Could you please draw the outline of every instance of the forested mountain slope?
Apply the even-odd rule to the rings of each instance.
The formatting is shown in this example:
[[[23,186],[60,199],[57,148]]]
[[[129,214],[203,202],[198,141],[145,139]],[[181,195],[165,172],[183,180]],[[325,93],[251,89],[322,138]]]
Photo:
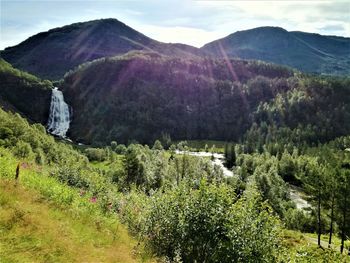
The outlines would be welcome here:
[[[348,75],[350,72],[350,38],[330,36],[301,32],[289,32],[282,28],[276,27],[260,27],[249,30],[239,31],[205,45],[200,49],[219,57],[233,57],[247,59],[256,59],[290,66],[306,72],[336,75]]]
[[[290,134],[294,130],[302,140],[312,143],[328,140],[341,135],[348,134],[350,115],[350,100],[349,79],[309,77],[280,66],[259,62],[234,60],[192,59],[181,59],[164,56],[154,53],[133,53],[118,57],[100,59],[81,66],[67,75],[62,86],[66,99],[75,111],[69,135],[74,139],[87,143],[107,142],[115,140],[125,143],[129,140],[136,140],[143,143],[152,142],[163,134],[168,134],[174,139],[200,139],[239,140],[256,122],[259,126],[269,124],[270,129],[288,128]],[[267,127],[263,132],[268,133]]]
[[[141,50],[156,51],[165,54],[176,56],[188,57],[197,55],[202,53],[199,49],[183,44],[168,44],[159,42],[148,37],[140,33],[116,19],[102,19],[87,22],[77,23],[54,29],[34,35],[16,46],[7,48],[1,52],[1,56],[6,60],[19,69],[27,71],[42,78],[54,79],[56,80],[62,78],[67,71],[84,62],[103,57],[107,57],[125,53],[131,50]]]
[[[2,59],[0,59],[0,80],[1,84],[0,91],[0,105],[6,109],[21,113],[33,122],[38,122],[46,124],[48,118],[51,96],[52,83],[47,80],[43,81],[32,75],[14,68],[8,63]]]

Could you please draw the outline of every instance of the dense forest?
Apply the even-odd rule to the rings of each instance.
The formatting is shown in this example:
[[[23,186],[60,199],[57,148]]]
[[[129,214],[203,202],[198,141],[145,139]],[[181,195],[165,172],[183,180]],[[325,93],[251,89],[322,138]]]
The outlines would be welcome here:
[[[68,102],[75,110],[70,136],[74,139],[86,143],[104,144],[114,140],[126,143],[132,139],[142,143],[151,143],[163,134],[169,134],[173,140],[209,139],[229,141],[240,141],[244,137],[250,137],[257,133],[264,140],[292,138],[300,143],[315,144],[348,134],[350,119],[350,91],[348,78],[340,78],[308,76],[280,66],[253,61],[200,59],[190,60],[178,59],[151,53],[131,53],[120,57],[106,58],[87,63],[66,74],[62,87]],[[256,140],[255,136],[247,140]]]
[[[41,80],[33,75],[27,73],[14,68],[4,60],[0,58],[0,77],[1,81],[0,98],[0,105],[4,106],[8,109],[12,109],[13,111],[21,113],[34,122],[37,122],[45,124],[48,118],[51,96],[51,90],[53,86],[51,82],[47,80]]]

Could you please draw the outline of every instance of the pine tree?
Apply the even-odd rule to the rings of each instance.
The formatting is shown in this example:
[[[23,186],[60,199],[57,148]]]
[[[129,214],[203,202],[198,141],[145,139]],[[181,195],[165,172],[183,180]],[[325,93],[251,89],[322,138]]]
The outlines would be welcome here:
[[[228,160],[229,151],[228,153],[229,149],[229,148],[227,143],[225,143],[224,156],[227,163]]]
[[[317,226],[318,242],[318,246],[321,247],[322,220],[322,215],[321,211],[323,207],[323,203],[327,196],[325,182],[325,171],[324,166],[320,165],[318,161],[314,159],[309,161],[308,166],[308,172],[305,183],[305,188],[311,196],[311,200],[315,203],[316,208]]]
[[[230,164],[229,168],[230,168],[236,165],[236,159],[235,146],[233,143],[231,146],[231,153],[230,151],[231,156],[230,161],[231,159]]]
[[[350,198],[350,164],[347,163],[342,165],[342,170],[339,182],[339,189],[337,192],[339,193],[338,200],[339,217],[338,222],[340,230],[341,240],[341,245],[340,252],[343,253],[344,249],[344,244],[346,237],[346,236],[350,234],[350,229],[349,216],[350,208],[349,204]]]

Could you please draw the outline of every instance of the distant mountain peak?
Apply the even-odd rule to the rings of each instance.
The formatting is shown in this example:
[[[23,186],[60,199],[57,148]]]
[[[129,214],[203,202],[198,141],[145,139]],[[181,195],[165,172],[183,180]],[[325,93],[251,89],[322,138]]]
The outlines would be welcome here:
[[[281,27],[275,26],[260,26],[262,27],[251,28],[253,29],[241,30],[242,31],[251,31],[249,30],[258,31],[277,31],[288,32],[287,30]],[[238,32],[240,32],[239,30]]]
[[[1,57],[8,61],[17,68],[27,71],[42,78],[55,79],[59,79],[63,77],[66,72],[83,63],[92,60],[103,57],[109,57],[124,54],[133,50],[149,50],[172,56],[178,56],[187,57],[196,56],[202,52],[197,48],[186,45],[177,45],[162,43],[146,36],[114,18],[108,18],[76,23],[52,29],[48,31],[39,33],[29,38],[16,46],[10,47],[1,52]]]
[[[209,43],[200,48],[204,51],[218,57],[226,56],[247,59],[255,59],[290,66],[306,72],[317,73],[343,75],[350,74],[349,63],[350,65],[350,38],[331,36],[295,31],[290,32],[280,27],[269,27],[264,26],[247,30],[238,31],[218,40]]]

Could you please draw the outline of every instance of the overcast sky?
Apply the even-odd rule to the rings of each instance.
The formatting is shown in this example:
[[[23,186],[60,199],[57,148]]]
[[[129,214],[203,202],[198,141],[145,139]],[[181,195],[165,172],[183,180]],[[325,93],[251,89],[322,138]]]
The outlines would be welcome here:
[[[296,30],[331,35],[345,36],[350,37],[350,0],[326,1],[305,1],[301,0],[287,1],[282,0],[276,1],[204,1],[182,0],[163,0],[121,1],[115,0],[103,1],[77,0],[73,1],[41,0],[28,0],[24,1],[8,0],[0,0],[0,49],[17,44],[34,34],[68,24],[102,18],[116,18],[144,34],[159,41],[184,43],[200,47],[206,43],[225,36],[239,30],[249,29],[260,26],[279,26],[291,31]]]

